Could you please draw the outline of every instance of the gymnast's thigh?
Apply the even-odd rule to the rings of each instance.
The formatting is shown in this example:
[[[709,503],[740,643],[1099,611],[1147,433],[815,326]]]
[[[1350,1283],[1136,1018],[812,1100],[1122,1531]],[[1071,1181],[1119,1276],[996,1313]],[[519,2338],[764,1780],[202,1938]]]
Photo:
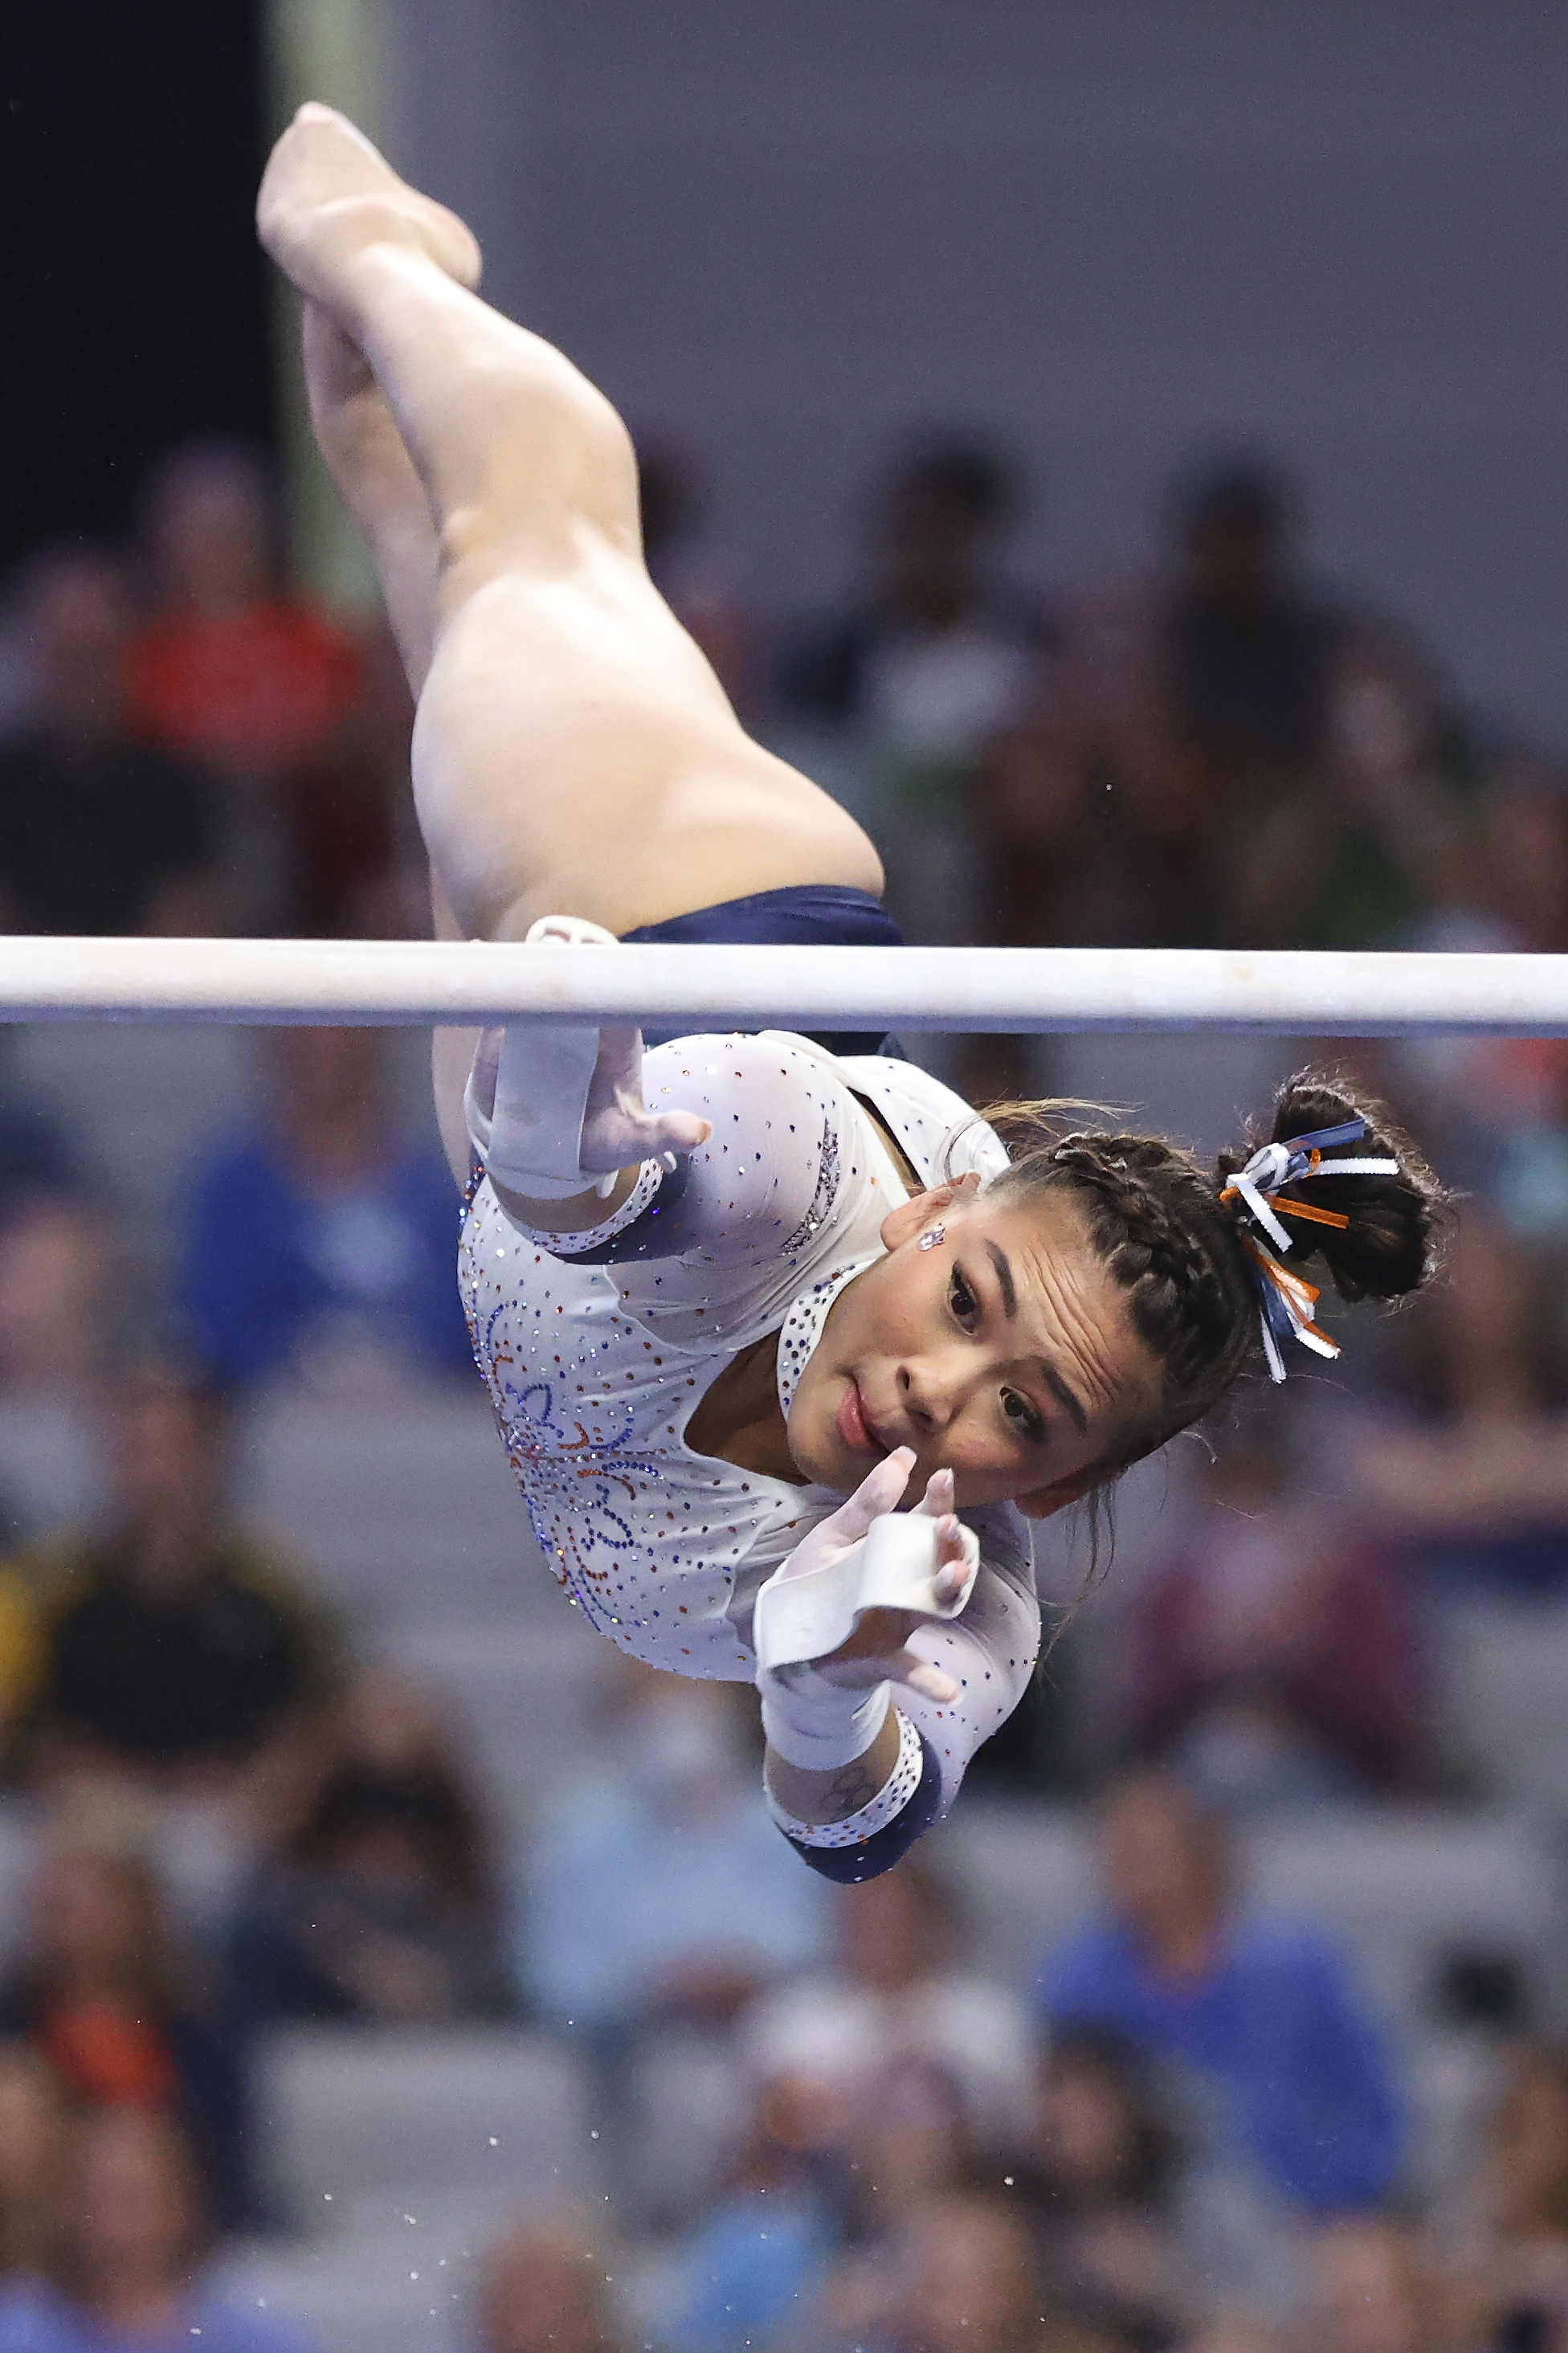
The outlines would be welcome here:
[[[447,572],[434,659],[421,697],[414,743],[414,791],[426,846],[458,927],[468,936],[518,937],[543,913],[584,914],[619,934],[751,892],[816,882],[880,891],[880,867],[861,828],[818,787],[747,737],[710,666],[634,557],[592,529],[581,529],[546,562],[536,546],[495,550]]]

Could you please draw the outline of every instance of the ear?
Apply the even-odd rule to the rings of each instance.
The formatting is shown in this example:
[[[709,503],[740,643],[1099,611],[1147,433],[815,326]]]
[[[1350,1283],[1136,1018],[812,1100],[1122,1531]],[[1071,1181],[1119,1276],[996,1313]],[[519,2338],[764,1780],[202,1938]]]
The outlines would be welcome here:
[[[1047,1487],[1037,1489],[1014,1498],[1016,1507],[1030,1519],[1042,1520],[1054,1515],[1107,1481],[1110,1475],[1103,1468],[1091,1465]]]
[[[977,1194],[981,1181],[978,1172],[971,1172],[942,1185],[909,1198],[889,1212],[880,1228],[880,1239],[889,1253],[918,1236],[946,1210]]]

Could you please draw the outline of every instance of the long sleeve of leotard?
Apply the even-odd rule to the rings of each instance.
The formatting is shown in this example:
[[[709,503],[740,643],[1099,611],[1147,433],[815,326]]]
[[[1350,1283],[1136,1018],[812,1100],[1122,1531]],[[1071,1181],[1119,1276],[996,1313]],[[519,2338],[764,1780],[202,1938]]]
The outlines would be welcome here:
[[[644,1093],[647,1105],[692,1111],[710,1123],[710,1140],[685,1157],[662,1187],[656,1209],[606,1249],[606,1261],[624,1264],[652,1258],[689,1260],[693,1268],[770,1268],[796,1258],[833,1219],[841,1197],[862,1178],[866,1120],[832,1065],[783,1032],[686,1038],[650,1050],[644,1060]]]
[[[553,1254],[580,1265],[611,1268],[627,1309],[672,1337],[719,1342],[784,1311],[811,1279],[847,1258],[876,1252],[882,1219],[905,1195],[864,1113],[831,1060],[783,1032],[689,1037],[653,1050],[643,1060],[643,1085],[648,1104],[694,1111],[710,1124],[710,1138],[667,1171],[650,1163],[629,1203],[602,1228],[582,1235],[523,1231]]]

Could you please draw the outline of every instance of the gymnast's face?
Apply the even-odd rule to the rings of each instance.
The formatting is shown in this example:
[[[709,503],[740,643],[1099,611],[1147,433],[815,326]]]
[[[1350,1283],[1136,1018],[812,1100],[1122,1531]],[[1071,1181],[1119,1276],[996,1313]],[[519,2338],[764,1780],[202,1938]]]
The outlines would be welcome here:
[[[1160,1397],[1159,1367],[1130,1322],[1126,1295],[1096,1253],[1081,1213],[1067,1188],[1029,1197],[977,1193],[971,1180],[913,1198],[891,1212],[881,1229],[888,1253],[844,1289],[801,1378],[787,1423],[790,1451],[806,1477],[844,1493],[852,1490],[885,1454],[907,1445],[918,1454],[909,1495],[918,1497],[934,1470],[952,1468],[960,1506],[1010,1500],[1037,1517],[1060,1508],[1094,1482],[1097,1466],[1118,1460],[1131,1425],[1149,1416]],[[942,1240],[923,1248],[921,1240],[941,1228]]]

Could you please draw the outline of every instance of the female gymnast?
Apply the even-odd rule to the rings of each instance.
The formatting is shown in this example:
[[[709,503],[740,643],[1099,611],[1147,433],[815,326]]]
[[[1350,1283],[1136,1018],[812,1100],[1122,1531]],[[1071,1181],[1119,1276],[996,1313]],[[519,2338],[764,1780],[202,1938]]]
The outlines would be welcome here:
[[[575,1606],[626,1651],[677,1672],[756,1682],[763,1700],[766,1799],[783,1833],[827,1877],[859,1880],[888,1867],[950,1804],[969,1758],[1020,1700],[1041,1639],[1026,1525],[1102,1485],[1215,1405],[1260,1341],[1277,1378],[1295,1340],[1331,1355],[1297,1264],[1317,1250],[1343,1297],[1394,1297],[1428,1272],[1437,1187],[1404,1139],[1326,1082],[1291,1082],[1261,1138],[1207,1175],[1182,1151],[1146,1136],[1062,1133],[1041,1105],[986,1124],[944,1087],[868,1039],[729,1034],[646,1043],[636,1031],[519,1028],[436,1036],[437,1110],[468,1201],[459,1273],[476,1352],[542,1545]],[[560,353],[479,299],[479,252],[461,222],[405,185],[342,116],[308,105],[274,149],[258,202],[262,242],[301,293],[310,414],[327,465],[370,541],[418,707],[412,766],[439,933],[606,955],[621,940],[897,942],[870,842],[826,794],[752,741],[643,567],[634,450],[613,408]]]

